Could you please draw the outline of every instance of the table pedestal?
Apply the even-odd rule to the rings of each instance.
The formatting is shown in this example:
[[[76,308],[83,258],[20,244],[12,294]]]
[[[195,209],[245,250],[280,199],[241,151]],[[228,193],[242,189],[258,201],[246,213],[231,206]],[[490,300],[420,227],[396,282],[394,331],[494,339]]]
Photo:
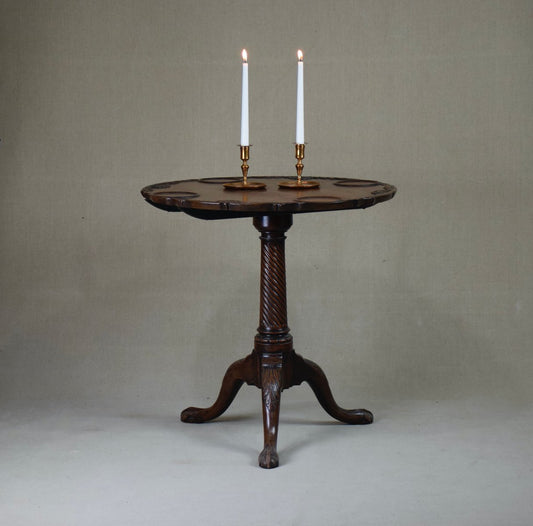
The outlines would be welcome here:
[[[217,399],[211,407],[205,408],[189,407],[182,412],[181,421],[191,423],[202,423],[216,418],[226,411],[234,399],[243,383],[256,386],[262,390],[263,423],[264,427],[264,448],[259,457],[259,465],[264,468],[278,467],[277,439],[281,391],[307,381],[323,408],[335,419],[350,424],[370,424],[373,420],[372,413],[364,409],[347,410],[338,406],[333,397],[326,377],[321,368],[313,362],[303,358],[294,352],[287,320],[286,283],[285,270],[285,234],[292,224],[292,214],[274,214],[253,217],[254,226],[261,234],[260,321],[252,353],[246,357],[233,363],[227,370]]]

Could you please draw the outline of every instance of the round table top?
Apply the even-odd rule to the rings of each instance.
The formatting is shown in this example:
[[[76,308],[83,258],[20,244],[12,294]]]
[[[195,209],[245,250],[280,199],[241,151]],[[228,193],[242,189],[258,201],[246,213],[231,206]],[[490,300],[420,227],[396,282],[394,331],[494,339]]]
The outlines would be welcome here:
[[[367,208],[376,204],[393,198],[397,189],[391,185],[376,181],[358,179],[315,177],[311,179],[320,183],[320,187],[315,189],[279,189],[277,183],[292,179],[287,177],[248,177],[249,182],[261,182],[266,184],[266,188],[261,190],[231,190],[224,188],[223,183],[241,181],[238,177],[232,178],[215,178],[193,179],[154,184],[143,188],[141,192],[143,196],[150,204],[168,211],[182,211],[190,215],[204,219],[216,219],[285,213],[302,213],[334,210]]]

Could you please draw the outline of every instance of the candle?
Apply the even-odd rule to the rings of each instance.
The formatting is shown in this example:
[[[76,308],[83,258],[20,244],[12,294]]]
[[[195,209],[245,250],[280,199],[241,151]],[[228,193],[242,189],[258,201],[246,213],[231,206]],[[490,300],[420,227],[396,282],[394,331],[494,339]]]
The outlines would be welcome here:
[[[247,52],[244,48],[242,51],[242,96],[241,119],[241,140],[240,142],[241,146],[249,146],[249,113],[248,90],[248,63]]]
[[[297,101],[296,124],[296,144],[304,144],[304,87],[303,54],[302,50],[298,50],[297,54],[298,58],[297,68]]]

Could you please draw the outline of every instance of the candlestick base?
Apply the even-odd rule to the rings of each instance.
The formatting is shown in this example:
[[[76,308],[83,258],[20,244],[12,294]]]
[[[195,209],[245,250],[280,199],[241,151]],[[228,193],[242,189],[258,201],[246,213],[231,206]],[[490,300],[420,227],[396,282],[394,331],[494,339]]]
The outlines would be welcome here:
[[[243,180],[238,182],[225,183],[223,188],[230,190],[243,190],[247,191],[252,190],[261,190],[266,188],[266,184],[259,182],[252,182],[248,181],[248,174],[249,166],[247,162],[249,159],[249,153],[250,145],[240,145],[240,158],[242,162],[241,169],[243,176]]]
[[[304,189],[319,188],[321,183],[314,181],[296,180],[294,181],[287,181],[279,183],[277,187],[284,189]]]
[[[258,190],[265,189],[266,187],[265,183],[246,181],[247,182],[241,181],[238,182],[226,183],[223,185],[225,189],[232,190]]]
[[[279,188],[284,189],[306,189],[319,188],[320,184],[315,181],[308,181],[302,180],[302,174],[304,166],[302,162],[305,154],[305,144],[295,143],[295,157],[297,160],[297,164],[295,165],[297,173],[297,180],[287,181],[282,182],[278,184]]]

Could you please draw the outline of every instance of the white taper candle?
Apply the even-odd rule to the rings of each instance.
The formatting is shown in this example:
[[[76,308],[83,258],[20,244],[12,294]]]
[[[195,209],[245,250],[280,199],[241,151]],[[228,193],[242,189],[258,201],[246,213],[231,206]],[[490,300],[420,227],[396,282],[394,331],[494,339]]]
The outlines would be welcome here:
[[[297,55],[298,56],[297,85],[297,101],[296,124],[296,144],[304,144],[305,137],[304,136],[304,85],[303,52],[299,49]]]
[[[242,51],[242,96],[241,119],[241,140],[240,142],[241,146],[249,146],[249,111],[248,88],[248,61],[247,52],[244,48]]]

